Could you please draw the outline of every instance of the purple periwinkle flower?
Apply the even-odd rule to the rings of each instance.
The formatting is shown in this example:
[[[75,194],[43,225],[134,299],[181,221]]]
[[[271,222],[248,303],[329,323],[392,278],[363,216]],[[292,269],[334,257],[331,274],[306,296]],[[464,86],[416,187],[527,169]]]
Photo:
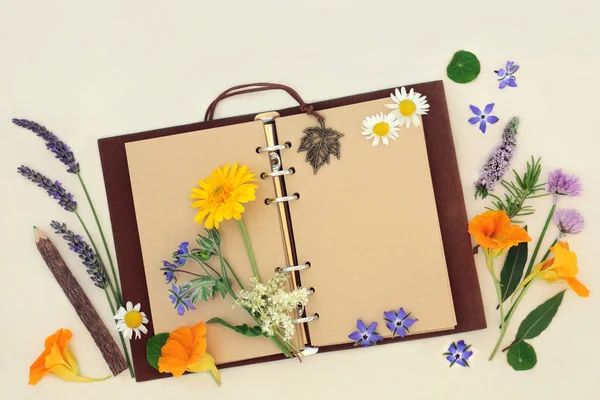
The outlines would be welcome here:
[[[50,225],[55,231],[56,234],[60,234],[68,243],[70,249],[79,255],[83,265],[87,267],[86,271],[96,286],[103,289],[107,287],[109,283],[109,279],[105,269],[96,253],[92,248],[83,238],[67,228],[66,224],[55,221],[52,221]]]
[[[366,347],[377,344],[375,343],[384,339],[383,338],[375,331],[377,327],[377,322],[371,323],[367,329],[363,321],[359,319],[357,322],[357,327],[358,331],[351,333],[348,337],[356,342],[355,345],[360,345]]]
[[[409,333],[409,328],[419,320],[409,318],[411,313],[406,313],[401,307],[399,311],[392,310],[384,312],[384,319],[386,323],[387,328],[392,332],[392,339],[397,335],[404,338],[407,333]]]
[[[182,242],[179,246],[178,250],[173,254],[174,261],[178,266],[182,266],[186,263],[188,254],[188,250],[189,242]]]
[[[477,180],[474,184],[475,188],[475,197],[481,196],[481,198],[485,198],[488,194],[502,178],[508,169],[511,161],[516,150],[516,137],[520,120],[518,117],[513,117],[508,123],[504,129],[501,143],[494,150],[489,156],[481,171]]]
[[[38,172],[23,165],[17,168],[18,173],[36,184],[47,192],[49,196],[57,200],[60,206],[66,210],[72,212],[76,211],[77,207],[77,203],[74,199],[72,194],[67,192],[59,181],[52,182],[50,179]]]
[[[11,121],[16,125],[34,132],[37,136],[42,138],[46,143],[46,148],[56,155],[54,156],[68,167],[67,172],[77,174],[80,172],[80,164],[76,161],[73,153],[67,144],[62,141],[55,135],[43,126],[35,122],[24,119],[16,119],[16,118]]]
[[[517,87],[516,78],[512,75],[519,69],[519,65],[517,65],[511,61],[507,61],[505,67],[498,70],[494,71],[497,75],[499,82],[500,80],[499,87],[501,90],[508,86],[511,87]]]
[[[494,124],[498,122],[499,118],[491,114],[496,103],[489,103],[482,112],[477,106],[470,105],[471,110],[476,116],[469,119],[469,121],[472,125],[479,124],[479,128],[482,133],[486,133],[487,124]]]
[[[583,229],[585,225],[585,221],[582,215],[577,211],[573,209],[559,209],[554,213],[553,217],[553,221],[559,230],[559,235],[561,238],[569,234],[576,234],[580,233]]]
[[[168,291],[172,294],[168,295],[175,308],[180,316],[183,316],[186,311],[192,310],[196,309],[187,296],[185,289],[176,285],[172,283],[172,287]]]
[[[549,194],[555,195],[555,203],[557,200],[558,196],[580,196],[583,189],[580,179],[574,175],[570,175],[563,172],[562,169],[556,169],[548,174],[546,189]]]
[[[465,344],[464,340],[460,340],[456,343],[452,343],[449,347],[447,352],[443,354],[450,363],[450,368],[455,364],[461,365],[463,367],[469,367],[468,359],[472,356],[473,352],[468,349],[472,346]]]

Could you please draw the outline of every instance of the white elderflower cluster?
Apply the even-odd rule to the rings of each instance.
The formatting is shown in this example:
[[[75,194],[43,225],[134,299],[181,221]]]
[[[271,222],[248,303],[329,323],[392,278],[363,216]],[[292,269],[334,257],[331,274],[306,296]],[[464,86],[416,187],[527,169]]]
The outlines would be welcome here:
[[[286,290],[288,278],[286,274],[278,273],[267,282],[263,284],[255,277],[251,278],[250,289],[239,291],[238,298],[233,304],[251,311],[258,320],[263,333],[268,337],[276,335],[288,343],[293,337],[295,332],[295,328],[292,322],[292,313],[298,305],[306,306],[308,300],[309,290],[304,288],[298,288],[292,291]]]

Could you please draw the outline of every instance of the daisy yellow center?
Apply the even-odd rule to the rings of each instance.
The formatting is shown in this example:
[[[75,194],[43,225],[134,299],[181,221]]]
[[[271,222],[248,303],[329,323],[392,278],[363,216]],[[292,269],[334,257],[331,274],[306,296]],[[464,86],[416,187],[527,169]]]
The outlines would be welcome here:
[[[416,110],[416,104],[411,100],[402,100],[399,104],[398,108],[400,113],[404,116],[407,117],[412,115]]]
[[[388,123],[384,122],[379,122],[373,126],[373,133],[377,135],[378,136],[382,137],[387,135],[390,129],[390,127]]]
[[[226,182],[222,184],[215,187],[212,193],[212,202],[217,205],[222,204],[229,200],[234,189],[232,185]]]
[[[142,323],[142,316],[140,312],[134,310],[126,313],[124,317],[124,323],[130,328],[138,328]]]

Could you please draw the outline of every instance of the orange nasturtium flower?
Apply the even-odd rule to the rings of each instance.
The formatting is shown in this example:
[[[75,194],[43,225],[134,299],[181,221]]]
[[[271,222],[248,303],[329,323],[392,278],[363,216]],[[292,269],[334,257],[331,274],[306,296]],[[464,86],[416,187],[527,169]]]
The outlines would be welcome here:
[[[218,229],[221,221],[233,219],[240,220],[241,216],[245,209],[242,203],[246,203],[255,199],[255,192],[258,186],[249,182],[255,182],[254,173],[248,170],[246,165],[239,167],[237,162],[231,166],[227,164],[212,171],[211,175],[198,182],[200,188],[192,188],[191,199],[198,199],[192,203],[192,207],[200,209],[195,218],[196,223],[201,224],[205,220],[204,224],[207,229],[215,228]]]
[[[171,373],[176,377],[182,376],[185,371],[192,372],[203,372],[210,371],[218,384],[220,385],[220,374],[216,367],[214,358],[206,352],[207,342],[205,337],[206,333],[206,327],[204,323],[200,322],[191,327],[182,327],[177,329],[170,334],[165,344],[161,349],[161,356],[158,361],[159,372],[167,372]]]
[[[571,251],[567,242],[559,242],[553,247],[549,249],[554,252],[555,257],[539,263],[520,285],[521,287],[525,285],[533,279],[541,279],[549,283],[556,283],[563,280],[581,297],[589,297],[590,291],[575,278],[578,272],[577,259],[576,253]]]
[[[468,227],[468,231],[479,245],[483,247],[485,253],[494,256],[499,255],[503,250],[517,245],[522,242],[529,242],[531,239],[526,230],[515,224],[512,224],[507,214],[501,210],[485,212],[473,218]]]
[[[35,362],[30,366],[29,381],[29,385],[36,385],[46,374],[52,374],[66,381],[91,382],[104,380],[111,377],[97,379],[89,378],[79,375],[79,368],[77,362],[70,351],[67,346],[69,341],[72,337],[72,332],[67,329],[59,329],[56,333],[46,338],[45,343],[45,349]]]

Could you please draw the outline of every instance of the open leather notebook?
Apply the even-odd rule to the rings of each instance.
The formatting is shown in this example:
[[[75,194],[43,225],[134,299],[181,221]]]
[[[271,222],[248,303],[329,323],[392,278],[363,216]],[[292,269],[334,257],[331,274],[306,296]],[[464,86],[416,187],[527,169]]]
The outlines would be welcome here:
[[[237,162],[258,173],[293,170],[293,174],[258,179],[257,200],[245,205],[244,220],[249,231],[261,277],[270,278],[277,267],[304,266],[302,270],[289,272],[290,284],[314,289],[305,311],[307,317],[318,315],[318,319],[297,326],[295,338],[296,348],[318,347],[320,352],[354,347],[347,335],[355,330],[357,319],[380,322],[378,332],[385,337],[384,343],[485,328],[485,319],[467,228],[467,221],[442,81],[408,86],[425,95],[431,108],[419,126],[404,127],[388,146],[372,146],[360,132],[363,118],[382,112],[390,101],[391,89],[312,104],[330,127],[341,133],[341,159],[333,158],[315,174],[298,147],[305,128],[315,125],[315,119],[296,108],[278,110],[278,117],[255,120],[256,114],[104,139],[99,144],[125,299],[140,303],[150,316],[149,334],[131,344],[138,381],[162,377],[145,360],[145,342],[155,333],[166,332],[217,316],[237,324],[254,322],[244,310],[232,308],[231,299],[214,298],[181,316],[174,311],[160,267],[181,241],[195,242],[196,235],[205,231],[195,223],[189,192],[217,166]],[[222,367],[284,358],[268,338],[248,338],[217,325],[208,326],[208,350]],[[224,221],[219,228],[225,242],[224,254],[246,282],[252,276],[242,236],[234,221]],[[403,307],[419,320],[405,339],[392,339],[383,322],[383,312]],[[287,196],[294,201],[266,203]],[[278,143],[287,147],[267,151]]]

